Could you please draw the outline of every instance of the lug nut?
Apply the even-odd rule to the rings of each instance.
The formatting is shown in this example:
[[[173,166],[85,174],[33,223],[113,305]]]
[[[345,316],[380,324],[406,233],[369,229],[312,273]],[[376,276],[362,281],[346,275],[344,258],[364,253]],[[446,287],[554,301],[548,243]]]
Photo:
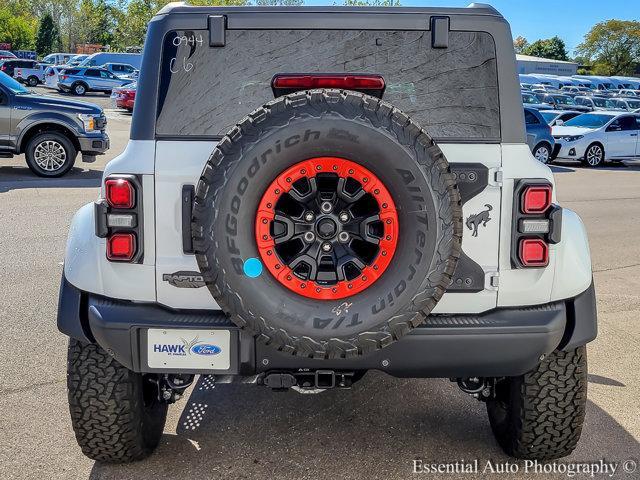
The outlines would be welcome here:
[[[309,211],[310,212],[306,212],[304,216],[305,221],[310,222],[311,222],[314,220],[314,216],[313,212]]]
[[[344,223],[348,221],[349,219],[349,214],[346,212],[341,212],[339,216],[339,220]]]
[[[312,232],[309,231],[304,234],[304,240],[308,243],[315,241],[315,234]]]
[[[324,252],[328,252],[331,251],[332,247],[330,243],[326,242],[327,243],[323,243],[321,248]]]
[[[349,241],[349,235],[348,233],[343,231],[339,233],[338,238],[340,242],[345,243]]]
[[[333,206],[331,203],[331,202],[326,201],[321,204],[321,208],[322,212],[326,213],[330,213],[332,211],[333,207]]]

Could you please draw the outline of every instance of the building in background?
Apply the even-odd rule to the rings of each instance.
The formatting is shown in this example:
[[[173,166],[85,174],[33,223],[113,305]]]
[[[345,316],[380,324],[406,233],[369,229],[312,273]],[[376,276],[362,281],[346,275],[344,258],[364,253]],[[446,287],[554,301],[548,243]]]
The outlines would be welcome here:
[[[517,65],[517,70],[519,74],[547,74],[563,76],[568,76],[575,75],[580,64],[573,62],[556,60],[518,54],[516,55]]]

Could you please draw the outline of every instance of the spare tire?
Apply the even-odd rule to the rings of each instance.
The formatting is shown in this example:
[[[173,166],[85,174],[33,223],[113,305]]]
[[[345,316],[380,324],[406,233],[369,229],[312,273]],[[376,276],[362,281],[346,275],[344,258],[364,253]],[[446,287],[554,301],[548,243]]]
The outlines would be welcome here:
[[[192,218],[193,243],[199,268],[213,297],[234,323],[255,335],[258,340],[290,354],[316,358],[343,358],[366,354],[389,345],[423,322],[450,283],[461,250],[462,214],[459,192],[443,153],[427,134],[406,115],[386,102],[357,92],[325,89],[294,93],[280,97],[248,115],[227,133],[215,148],[198,183]]]

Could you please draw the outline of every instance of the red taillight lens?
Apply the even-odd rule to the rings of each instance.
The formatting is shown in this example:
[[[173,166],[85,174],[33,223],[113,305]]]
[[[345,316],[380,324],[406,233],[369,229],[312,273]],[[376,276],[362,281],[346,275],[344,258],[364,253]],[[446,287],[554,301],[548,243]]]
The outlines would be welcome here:
[[[59,78],[61,80],[65,80],[69,77],[66,75],[60,75]]]
[[[105,192],[107,201],[111,207],[129,209],[134,207],[135,203],[135,191],[131,183],[125,179],[108,179],[105,183]]]
[[[48,72],[47,75],[50,76],[54,76],[55,74],[56,73],[52,70]]]
[[[295,74],[289,74],[285,75],[277,75],[273,78],[272,85],[274,89],[304,89],[327,88],[339,88],[355,90],[383,90],[385,87],[385,82],[383,77],[379,75],[317,75]]]
[[[550,207],[552,199],[552,187],[549,185],[530,185],[532,186],[527,186],[522,194],[522,212],[526,214],[540,214],[545,212]]]
[[[107,259],[114,261],[129,261],[133,259],[136,249],[136,238],[134,233],[116,233],[107,238]]]
[[[547,244],[544,240],[538,239],[521,239],[519,247],[519,255],[521,263],[526,267],[543,267],[548,265],[549,256],[549,249]]]

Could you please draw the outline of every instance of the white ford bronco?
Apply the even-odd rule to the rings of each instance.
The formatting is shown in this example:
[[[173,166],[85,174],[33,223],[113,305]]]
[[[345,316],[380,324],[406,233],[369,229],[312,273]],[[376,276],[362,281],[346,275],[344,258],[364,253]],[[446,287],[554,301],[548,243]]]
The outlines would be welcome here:
[[[85,455],[105,462],[129,462],[150,455],[162,436],[168,405],[184,394],[196,375],[255,383],[258,389],[313,391],[349,387],[371,369],[409,378],[443,377],[453,379],[463,391],[485,402],[494,436],[508,455],[530,459],[550,459],[568,455],[578,443],[584,418],[587,383],[586,344],[596,337],[596,309],[589,250],[584,225],[575,213],[557,204],[552,171],[532,157],[527,145],[510,25],[490,6],[474,4],[467,8],[272,8],[192,7],[172,4],[160,11],[149,24],[129,145],[106,167],[98,201],[80,209],[73,218],[66,251],[58,314],[58,329],[70,337],[68,356],[68,395],[73,429]]]

